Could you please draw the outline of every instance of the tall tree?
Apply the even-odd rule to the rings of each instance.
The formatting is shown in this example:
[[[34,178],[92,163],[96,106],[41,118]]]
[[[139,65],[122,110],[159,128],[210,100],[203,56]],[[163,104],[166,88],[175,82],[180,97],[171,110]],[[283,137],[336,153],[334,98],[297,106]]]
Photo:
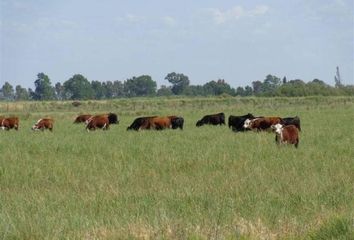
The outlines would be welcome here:
[[[12,85],[8,82],[5,82],[3,86],[2,85],[2,89],[3,97],[7,100],[13,100],[14,98],[14,89]]]
[[[19,85],[18,84],[15,88],[16,92],[15,95],[15,99],[19,101],[22,100],[28,100],[29,98],[29,94],[26,88],[23,88]]]
[[[128,79],[124,84],[124,87],[126,95],[130,97],[141,96],[148,96],[155,95],[156,91],[156,87],[157,85],[155,81],[153,81],[151,77],[147,75],[143,75],[138,77],[133,77],[132,79]]]
[[[220,79],[216,81],[211,81],[207,83],[203,86],[205,90],[206,94],[211,95],[220,95],[224,93],[231,95],[235,95],[235,91],[224,79]]]
[[[64,100],[65,98],[64,89],[63,85],[59,82],[58,81],[55,85],[55,89],[56,97],[58,100]]]
[[[166,75],[165,79],[166,80],[172,84],[172,89],[171,89],[174,94],[177,95],[183,94],[184,90],[189,86],[190,82],[188,76],[185,75],[181,73],[177,73],[173,72]]]
[[[104,99],[106,96],[106,89],[100,81],[91,81],[91,86],[94,93],[94,98],[97,99]]]
[[[84,99],[82,100],[92,99],[94,95],[93,92],[90,82],[82,75],[80,74],[76,74],[71,78],[65,82],[64,81],[63,87],[64,85],[65,94],[68,99],[77,100],[79,100]]]
[[[38,73],[37,75],[37,79],[34,83],[35,85],[35,89],[32,98],[35,100],[51,100],[55,99],[55,91],[51,84],[49,77],[46,74],[42,73]]]

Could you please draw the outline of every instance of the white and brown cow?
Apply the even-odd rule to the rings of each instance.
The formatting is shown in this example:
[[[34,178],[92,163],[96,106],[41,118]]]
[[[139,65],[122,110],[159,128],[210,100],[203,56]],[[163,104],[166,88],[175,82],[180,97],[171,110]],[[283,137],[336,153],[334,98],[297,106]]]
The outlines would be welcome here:
[[[0,125],[1,129],[6,130],[8,130],[13,129],[18,130],[19,126],[19,118],[17,117],[11,117],[7,118],[1,118],[0,121]]]
[[[50,118],[44,118],[40,119],[33,125],[31,129],[35,131],[36,130],[40,130],[44,131],[45,129],[49,129],[51,131],[53,130],[54,120]]]
[[[273,125],[272,128],[276,134],[276,138],[275,139],[278,144],[285,143],[290,144],[294,144],[297,149],[299,142],[299,132],[298,128],[294,125],[289,125],[285,126],[281,124],[278,123],[278,124]]]

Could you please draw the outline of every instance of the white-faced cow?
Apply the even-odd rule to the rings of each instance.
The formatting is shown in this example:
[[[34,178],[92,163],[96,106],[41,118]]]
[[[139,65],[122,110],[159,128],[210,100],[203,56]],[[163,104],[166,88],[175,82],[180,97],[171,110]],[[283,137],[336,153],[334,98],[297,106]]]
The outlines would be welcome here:
[[[294,125],[289,125],[285,126],[279,123],[272,126],[272,128],[276,134],[276,138],[275,139],[278,144],[285,143],[290,144],[294,144],[297,149],[299,142],[299,133],[298,128]]]
[[[41,119],[40,119],[33,125],[31,129],[35,131],[38,130],[44,131],[45,129],[49,129],[51,131],[53,130],[54,120],[51,118],[43,118]]]

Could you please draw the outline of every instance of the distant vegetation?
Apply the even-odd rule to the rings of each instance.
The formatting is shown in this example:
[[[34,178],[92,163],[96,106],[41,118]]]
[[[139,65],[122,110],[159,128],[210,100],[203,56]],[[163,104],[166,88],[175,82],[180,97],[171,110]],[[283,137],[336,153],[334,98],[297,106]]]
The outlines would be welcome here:
[[[191,85],[189,77],[181,73],[177,73],[173,72],[166,75],[165,79],[171,86],[163,85],[157,89],[157,83],[148,75],[142,75],[137,77],[133,77],[124,81],[90,81],[81,74],[77,74],[72,77],[63,83],[58,82],[53,86],[48,75],[42,73],[38,73],[37,78],[34,82],[34,91],[32,88],[26,89],[19,85],[14,88],[9,82],[5,82],[0,91],[0,100],[14,101],[33,100],[96,100],[137,97],[146,96],[150,97],[159,96],[216,96],[220,95],[241,96],[260,96],[264,97],[281,96],[287,97],[302,96],[345,96],[354,95],[354,85],[343,85],[338,66],[334,80],[335,86],[328,85],[321,80],[317,79],[307,82],[300,79],[289,80],[285,77],[282,79],[271,74],[267,75],[263,81],[258,80],[252,82],[251,86],[233,88],[224,79],[220,79],[207,82],[203,85]]]

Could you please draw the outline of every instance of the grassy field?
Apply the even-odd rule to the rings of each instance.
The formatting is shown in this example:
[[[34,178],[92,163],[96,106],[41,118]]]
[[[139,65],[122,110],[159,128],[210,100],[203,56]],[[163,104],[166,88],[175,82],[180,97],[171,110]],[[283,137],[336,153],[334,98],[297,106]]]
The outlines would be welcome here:
[[[354,97],[313,97],[309,98],[203,98],[139,99],[107,101],[87,101],[77,108],[73,107],[70,102],[34,102],[0,103],[0,115],[16,115],[20,117],[20,131],[0,131],[0,239],[354,239]],[[222,111],[227,115],[241,115],[250,112],[256,115],[281,116],[299,116],[302,122],[299,149],[289,146],[276,146],[273,133],[234,133],[225,126],[211,126],[195,127],[196,121],[204,115]],[[185,130],[147,131],[125,131],[136,116],[155,115],[182,115],[185,119]],[[121,121],[119,125],[112,125],[109,131],[86,132],[83,125],[71,124],[78,113],[103,113],[109,111],[117,113]],[[37,119],[48,115],[55,119],[54,132],[33,132],[29,129]]]

